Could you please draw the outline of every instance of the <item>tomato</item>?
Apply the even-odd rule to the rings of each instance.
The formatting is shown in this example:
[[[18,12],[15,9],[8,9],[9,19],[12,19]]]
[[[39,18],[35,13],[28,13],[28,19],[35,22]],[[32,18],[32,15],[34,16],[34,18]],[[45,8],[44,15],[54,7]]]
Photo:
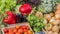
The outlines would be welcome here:
[[[14,27],[17,29],[18,29],[21,27],[19,26]]]
[[[3,30],[5,33],[8,32],[7,28],[4,28]]]
[[[24,25],[23,24],[22,29],[27,29],[28,31],[29,27],[25,25]]]
[[[17,29],[14,29],[13,32],[16,33],[17,31]]]
[[[21,34],[18,32],[14,33],[17,34]]]
[[[8,34],[15,34],[13,32],[9,32]]]
[[[27,29],[23,29],[24,33],[25,32],[29,31]]]
[[[4,33],[7,34],[9,33]]]
[[[19,29],[18,31],[19,33],[23,33],[23,29]]]
[[[9,27],[8,32],[13,32],[13,30],[14,29],[10,28]]]
[[[28,32],[27,30],[28,34],[33,34],[32,31],[28,30]]]
[[[24,32],[24,34],[29,34],[26,32]]]

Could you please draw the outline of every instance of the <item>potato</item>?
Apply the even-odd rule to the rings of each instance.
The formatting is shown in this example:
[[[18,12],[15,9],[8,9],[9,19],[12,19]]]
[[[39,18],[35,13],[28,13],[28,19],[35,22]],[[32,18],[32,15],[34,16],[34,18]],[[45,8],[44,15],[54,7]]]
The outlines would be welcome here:
[[[59,30],[58,26],[53,26],[52,29],[53,32],[59,32]]]

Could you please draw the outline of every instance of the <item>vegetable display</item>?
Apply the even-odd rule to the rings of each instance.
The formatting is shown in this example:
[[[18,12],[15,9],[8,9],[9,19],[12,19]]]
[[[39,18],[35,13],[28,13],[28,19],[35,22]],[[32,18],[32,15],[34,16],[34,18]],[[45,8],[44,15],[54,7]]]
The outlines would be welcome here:
[[[4,34],[60,34],[60,0],[0,0],[0,34],[3,34],[4,33]],[[19,23],[25,23],[25,25],[22,26],[16,26],[16,25],[18,25]],[[27,24],[26,23],[29,23],[30,26],[26,26]],[[8,28],[4,28],[4,27],[8,27]],[[3,31],[1,31],[1,29],[3,29]],[[11,25],[11,28],[10,28],[10,25]],[[15,25],[15,27],[12,26]],[[31,27],[30,29],[29,27]],[[22,24],[21,24],[22,25]],[[3,28],[4,28],[4,29]]]
[[[33,33],[29,28],[28,26],[24,25],[22,26],[16,26],[13,28],[5,28],[3,29],[4,33],[5,34],[33,34]]]
[[[46,31],[45,34],[60,34],[59,31],[60,33],[59,29],[60,31],[60,4],[57,4],[56,9],[57,10],[53,13],[47,14],[45,16],[46,23],[45,28]],[[55,14],[54,15],[54,13],[55,13]],[[48,20],[48,18],[49,18],[49,19]]]
[[[34,32],[38,32],[42,31],[42,28],[44,28],[44,22],[43,24],[44,19],[42,18],[40,18],[36,16],[31,14],[32,15],[28,15],[27,19],[31,26]]]

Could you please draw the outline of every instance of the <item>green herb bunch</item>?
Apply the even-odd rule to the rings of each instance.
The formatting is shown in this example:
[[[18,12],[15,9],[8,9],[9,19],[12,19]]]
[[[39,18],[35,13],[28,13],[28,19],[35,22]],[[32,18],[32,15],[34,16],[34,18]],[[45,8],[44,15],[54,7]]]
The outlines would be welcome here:
[[[28,15],[27,20],[28,18],[28,21],[30,24],[34,32],[38,32],[42,31],[42,28],[44,28],[44,22],[43,24],[44,19],[43,18],[39,18],[33,15]]]

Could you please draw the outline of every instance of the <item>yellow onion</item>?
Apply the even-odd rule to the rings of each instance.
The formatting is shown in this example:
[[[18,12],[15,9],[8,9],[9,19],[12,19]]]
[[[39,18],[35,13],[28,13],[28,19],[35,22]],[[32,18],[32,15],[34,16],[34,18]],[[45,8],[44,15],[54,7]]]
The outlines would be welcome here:
[[[50,14],[46,14],[45,19],[49,21],[51,19],[51,15]]]
[[[59,32],[59,30],[58,26],[53,26],[52,29],[53,32]]]
[[[56,6],[56,10],[60,10],[60,4],[57,4]]]
[[[60,14],[56,14],[55,17],[55,19],[59,20],[60,18]]]
[[[58,34],[58,32],[53,32],[53,34]]]
[[[50,13],[50,17],[51,15],[53,18],[54,14],[55,13]]]
[[[60,21],[60,20],[55,20],[55,21],[51,23],[54,25],[58,25]]]
[[[60,10],[56,10],[55,14],[60,14]]]
[[[47,28],[48,31],[52,29],[52,24],[49,24],[48,23]]]
[[[48,31],[48,33],[46,34],[52,34],[53,32],[52,31]]]

